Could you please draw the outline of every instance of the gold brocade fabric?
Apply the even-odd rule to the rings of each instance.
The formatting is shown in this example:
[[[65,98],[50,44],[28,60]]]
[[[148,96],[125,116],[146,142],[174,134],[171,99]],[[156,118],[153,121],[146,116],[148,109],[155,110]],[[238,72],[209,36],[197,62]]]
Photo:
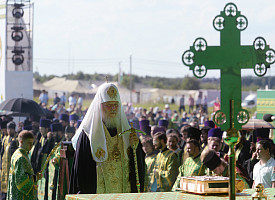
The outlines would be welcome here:
[[[38,186],[38,200],[43,200],[45,195],[46,179],[45,173],[43,173],[42,176],[42,178],[37,182]],[[44,165],[47,159],[48,155],[47,153],[41,153],[42,156],[41,161],[41,170]],[[42,148],[45,144],[46,140],[47,139],[42,136],[41,135],[41,140],[40,138],[39,142],[41,145]]]
[[[150,182],[152,178],[153,172],[154,167],[156,158],[156,154],[151,154],[153,155],[148,156],[145,158],[145,162],[147,167],[146,176],[149,178],[145,179],[148,181],[146,182]],[[151,183],[147,183],[148,186],[147,191],[151,191]]]
[[[164,192],[166,192],[171,191],[178,174],[179,161],[177,156],[174,152],[170,150],[165,150],[167,151],[159,152],[156,158],[155,163],[154,169],[158,172],[153,175],[151,180],[151,184],[153,184],[156,179],[157,183],[157,191]]]
[[[1,147],[4,147],[4,142],[7,140],[5,140],[7,136],[4,136],[2,139],[1,143]],[[2,171],[1,167],[2,169],[2,166],[0,166],[0,190],[1,188],[1,180],[2,178],[1,177]],[[2,159],[3,159],[3,158],[2,157]]]
[[[45,189],[46,181],[45,172],[44,174],[43,172],[42,177],[39,181],[38,179],[37,185],[38,183],[38,200],[43,200],[45,195]],[[46,160],[48,155],[46,154],[45,153],[42,157],[41,167],[43,166]]]
[[[18,148],[13,154],[11,160],[11,166],[9,174],[9,182],[7,195],[7,199],[18,200],[36,200],[37,198],[37,186],[33,178],[34,172],[29,159],[28,160],[27,151],[22,148]]]
[[[97,194],[104,193],[127,193],[131,192],[131,189],[129,179],[129,160],[125,158],[124,151],[123,137],[117,135],[113,137],[111,137],[106,127],[104,125],[104,130],[106,139],[108,158],[106,161],[97,163]]]
[[[50,160],[55,159],[56,159],[57,163],[54,165],[51,160],[49,163],[49,175],[48,192],[48,200],[57,199],[58,199],[58,192],[57,183],[55,186],[55,182],[54,179],[56,175],[57,177],[57,181],[59,178],[59,174],[58,176],[60,165],[60,156],[61,144],[56,150],[54,154],[52,156]],[[55,146],[58,144],[56,141]],[[53,195],[54,193],[55,191],[55,195]]]
[[[2,162],[1,179],[1,190],[3,193],[7,193],[8,182],[9,172],[11,164],[11,157],[9,149],[10,149],[10,144],[12,143],[9,143],[10,136],[6,136],[4,140],[2,148],[4,148],[4,152],[2,158]],[[13,141],[16,138],[12,138]]]

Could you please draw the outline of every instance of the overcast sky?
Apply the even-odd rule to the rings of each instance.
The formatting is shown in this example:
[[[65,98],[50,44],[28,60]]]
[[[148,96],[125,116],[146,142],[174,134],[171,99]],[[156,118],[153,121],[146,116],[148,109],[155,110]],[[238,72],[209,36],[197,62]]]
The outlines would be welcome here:
[[[204,37],[209,45],[219,45],[219,32],[214,29],[212,25],[213,20],[229,1],[220,0],[123,0],[34,0],[34,70],[42,74],[50,74],[61,75],[81,71],[88,73],[116,74],[119,70],[119,62],[121,62],[121,68],[123,72],[128,74],[130,70],[129,58],[132,54],[132,73],[140,76],[183,77],[187,75],[192,76],[192,72],[181,62],[182,53],[189,48],[197,37]],[[255,38],[261,36],[265,38],[270,47],[275,49],[275,31],[274,27],[275,17],[275,0],[269,0],[261,1],[257,0],[235,0],[238,9],[248,20],[248,27],[241,35],[241,45],[252,45]],[[219,77],[219,72],[208,71],[206,77]],[[272,69],[268,71],[267,75],[275,75],[275,65]],[[245,70],[245,74],[253,75],[253,69]]]

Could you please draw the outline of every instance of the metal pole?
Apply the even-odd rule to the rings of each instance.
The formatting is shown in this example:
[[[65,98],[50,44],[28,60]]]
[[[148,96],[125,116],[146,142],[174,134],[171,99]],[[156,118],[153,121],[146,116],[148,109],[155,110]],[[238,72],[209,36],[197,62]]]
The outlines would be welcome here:
[[[70,66],[71,62],[70,64],[71,54],[71,44],[69,40],[68,54],[68,76],[70,73]]]
[[[34,54],[33,56],[34,48],[33,42],[34,40],[34,32],[33,34],[34,28],[34,4],[33,2],[31,6],[32,10],[32,14],[31,25],[29,26],[33,27],[30,29],[32,30],[30,34],[31,34],[31,39],[32,37],[31,44],[31,59],[30,64],[29,71],[34,71],[33,66],[33,62]]]
[[[118,84],[121,84],[121,79],[120,81],[121,75],[120,77],[121,69],[121,62],[120,60],[118,64],[119,64],[118,78]]]
[[[235,200],[236,198],[235,181],[236,183],[236,169],[235,150],[235,145],[238,141],[239,138],[238,133],[236,129],[232,128],[232,129],[227,130],[226,135],[224,138],[225,144],[226,142],[229,146],[229,180],[230,178],[229,185],[229,199],[231,200]]]
[[[229,118],[230,124],[230,128],[228,129],[224,138],[224,142],[229,145],[229,180],[230,178],[229,185],[229,199],[231,200],[235,200],[236,198],[235,181],[236,183],[236,169],[235,150],[235,146],[238,142],[239,138],[239,135],[237,129],[234,128],[234,100],[230,100],[230,114]]]
[[[130,103],[132,103],[132,55],[130,55],[130,75],[129,80],[130,78],[129,82],[130,80]]]
[[[271,87],[271,67],[269,70],[268,84],[268,88],[270,89]]]
[[[8,29],[7,31],[8,27],[8,0],[6,0],[6,14],[5,12],[6,16],[6,20],[5,35],[5,78],[6,76],[6,71],[8,71],[8,65],[7,67],[8,62],[7,58],[8,60],[7,54],[8,50],[8,46],[7,45],[8,41],[7,37],[8,39],[8,33],[7,35]],[[5,100],[6,98],[6,86],[3,87],[5,87],[4,91],[5,93],[4,97],[5,95]],[[5,81],[6,83],[6,80]]]
[[[236,180],[236,172],[235,167],[236,169],[235,151],[235,145],[231,145],[229,151],[229,170],[230,184],[229,188],[230,190],[229,195],[229,199],[231,200],[235,200],[236,198],[235,182]]]

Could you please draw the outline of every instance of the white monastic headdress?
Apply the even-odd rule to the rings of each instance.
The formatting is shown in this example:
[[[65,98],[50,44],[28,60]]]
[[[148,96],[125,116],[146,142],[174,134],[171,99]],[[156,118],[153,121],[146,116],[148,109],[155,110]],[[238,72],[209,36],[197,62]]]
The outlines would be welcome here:
[[[96,162],[101,162],[105,161],[108,157],[106,142],[106,136],[105,138],[104,128],[102,120],[102,115],[101,104],[105,102],[112,101],[118,101],[120,106],[118,117],[120,117],[120,126],[121,130],[117,130],[122,132],[126,130],[130,129],[130,127],[123,109],[120,99],[119,93],[117,88],[114,84],[110,83],[103,83],[99,88],[82,122],[76,133],[72,139],[72,144],[75,150],[76,149],[77,141],[83,129],[90,141],[91,146],[91,150],[93,158]],[[128,147],[130,146],[129,141],[129,134],[123,134],[124,150],[124,155],[128,160],[127,151]]]

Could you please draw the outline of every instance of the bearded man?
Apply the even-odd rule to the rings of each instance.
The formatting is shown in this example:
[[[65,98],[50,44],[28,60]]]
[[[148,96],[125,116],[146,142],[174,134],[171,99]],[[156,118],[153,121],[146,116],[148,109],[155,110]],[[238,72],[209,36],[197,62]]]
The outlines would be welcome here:
[[[111,83],[104,83],[99,88],[90,106],[88,111],[75,135],[72,139],[72,144],[76,151],[75,152],[70,182],[70,194],[83,193],[87,194],[100,193],[120,193],[137,192],[136,179],[136,175],[133,151],[131,148],[133,146],[137,147],[138,172],[140,184],[140,190],[144,192],[145,162],[145,156],[138,138],[136,134],[132,134],[126,133],[121,136],[118,134],[131,128],[130,127],[122,107],[117,87]]]
[[[150,184],[152,185],[151,189],[152,191],[163,192],[170,192],[176,179],[178,174],[179,161],[177,156],[173,151],[169,150],[168,149],[166,145],[167,141],[167,139],[166,134],[162,132],[159,132],[154,135],[153,139],[153,143],[156,149],[160,150],[160,151],[157,155],[155,162],[155,165],[153,171],[153,175]]]

